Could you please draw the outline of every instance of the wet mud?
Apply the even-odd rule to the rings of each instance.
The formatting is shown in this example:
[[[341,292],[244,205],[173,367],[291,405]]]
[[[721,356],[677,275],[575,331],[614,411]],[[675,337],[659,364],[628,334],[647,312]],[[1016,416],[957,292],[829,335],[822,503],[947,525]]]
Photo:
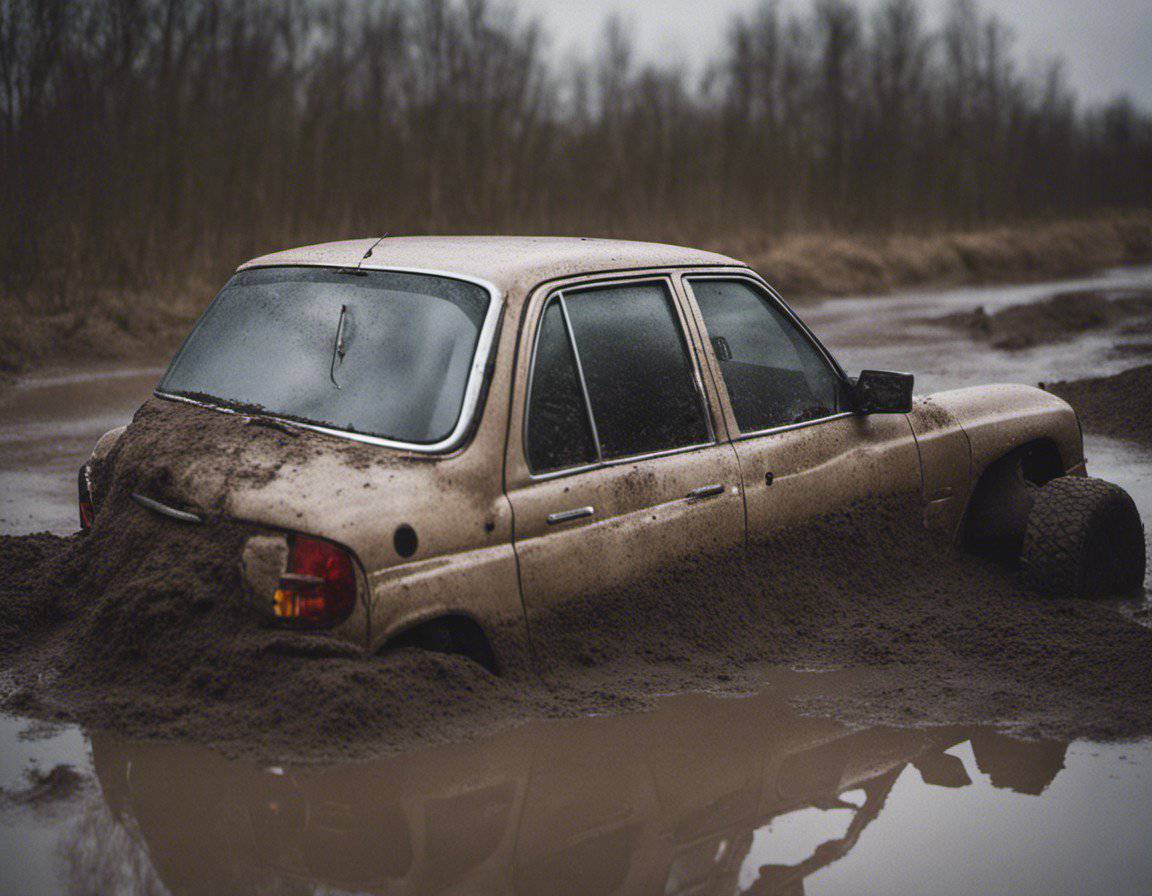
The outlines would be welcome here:
[[[1067,747],[1062,741],[1020,742],[985,729],[854,730],[827,720],[796,716],[782,696],[708,702],[695,697],[666,702],[653,713],[532,725],[476,742],[368,762],[327,767],[262,767],[183,745],[139,745],[101,734],[93,737],[92,752],[101,790],[119,818],[134,830],[171,888],[201,892],[279,892],[286,877],[308,882],[306,887],[385,891],[387,886],[436,893],[449,880],[462,892],[488,892],[484,882],[499,878],[520,894],[795,892],[803,880],[843,859],[878,820],[907,808],[895,784],[903,773],[922,782],[918,798],[932,801],[934,792],[979,789],[972,776],[990,778],[991,788],[1019,795],[1043,793],[1063,771]],[[838,824],[792,838],[792,860],[771,862],[755,832],[798,811],[838,813]],[[967,763],[947,752],[962,744],[974,755]],[[271,860],[265,838],[274,830],[279,861]],[[323,846],[316,845],[318,819],[323,819]]]
[[[1152,814],[1151,745],[1015,739],[984,726],[856,728],[793,709],[806,693],[836,691],[852,675],[769,674],[757,695],[734,700],[691,695],[664,698],[650,711],[530,723],[474,740],[362,761],[314,764],[231,758],[192,744],[131,741],[108,732],[67,729],[46,741],[18,740],[10,719],[0,718],[13,770],[2,783],[13,794],[30,794],[43,779],[79,780],[45,801],[0,807],[0,853],[20,855],[20,862],[0,863],[0,892],[186,894],[504,892],[554,894],[913,893],[1144,893],[1152,880],[1146,835]]]
[[[0,808],[25,808],[39,811],[50,810],[58,805],[75,799],[89,787],[91,782],[86,776],[68,764],[57,764],[46,773],[36,768],[29,769],[25,774],[25,787],[17,789],[0,789]]]
[[[991,312],[982,307],[931,319],[936,323],[967,333],[975,340],[987,343],[993,348],[1011,351],[1067,341],[1092,332],[1115,328],[1127,335],[1137,335],[1152,332],[1152,290],[1093,290],[1060,293],[1036,302],[1011,306]]]
[[[121,439],[92,473],[97,495],[111,495],[116,483],[111,471],[118,471],[120,479],[132,481],[132,488],[160,499],[187,500],[194,488],[197,504],[216,512],[225,511],[228,498],[239,488],[258,488],[272,482],[282,469],[300,467],[321,454],[335,456],[353,470],[390,465],[391,455],[350,440],[330,437],[297,428],[260,415],[255,409],[226,413],[153,397],[146,401],[134,415],[130,429],[131,438]],[[178,470],[182,479],[176,482],[173,471]]]
[[[1069,402],[1076,410],[1085,429],[1105,435],[1137,442],[1152,448],[1152,364],[1146,364],[1115,375],[1046,384],[1045,388]],[[1148,357],[1152,358],[1152,346],[1148,346]]]
[[[534,718],[582,716],[648,707],[656,694],[689,691],[736,694],[756,691],[773,669],[852,669],[865,673],[833,699],[813,694],[809,706],[852,723],[991,723],[1028,736],[1123,738],[1152,733],[1152,633],[1106,602],[1051,602],[1023,590],[1012,571],[960,553],[923,527],[915,498],[864,503],[728,556],[701,557],[662,572],[634,588],[573,601],[529,620],[541,674],[501,679],[463,658],[406,650],[378,658],[327,638],[272,631],[242,594],[237,562],[243,537],[253,530],[222,519],[194,528],[162,519],[127,501],[113,489],[108,499],[116,505],[86,536],[7,538],[0,542],[0,706],[11,712],[147,738],[194,739],[233,753],[318,759],[385,753],[421,744],[464,739]]]

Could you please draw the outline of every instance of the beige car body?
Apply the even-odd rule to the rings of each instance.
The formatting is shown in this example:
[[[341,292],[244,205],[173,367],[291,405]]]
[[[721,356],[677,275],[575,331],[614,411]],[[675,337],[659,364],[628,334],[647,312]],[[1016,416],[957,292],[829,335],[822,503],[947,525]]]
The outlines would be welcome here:
[[[959,532],[972,491],[992,463],[1026,446],[1039,447],[1061,473],[1084,474],[1082,439],[1076,415],[1065,402],[1041,390],[1016,384],[948,391],[917,399],[911,414],[845,414],[753,434],[740,434],[718,363],[692,292],[692,277],[720,275],[746,279],[784,308],[782,300],[759,275],[735,259],[712,253],[657,244],[559,238],[425,237],[355,240],[265,255],[242,266],[326,266],[436,273],[484,284],[498,304],[489,357],[478,360],[483,379],[460,442],[439,453],[378,446],[387,464],[354,469],[333,453],[282,473],[271,483],[238,488],[227,500],[228,515],[259,525],[322,536],[349,547],[363,568],[363,599],[356,612],[334,632],[375,652],[410,627],[448,615],[474,619],[493,643],[501,671],[531,668],[531,615],[573,597],[617,587],[685,557],[730,549],[859,500],[916,490],[922,497],[927,525]],[[529,470],[524,447],[525,414],[533,349],[543,307],[555,291],[589,284],[660,278],[671,292],[710,417],[712,440],[707,444],[535,478]],[[408,558],[398,555],[393,535],[401,524],[416,530],[419,549]],[[592,507],[592,515],[558,524],[554,515]]]

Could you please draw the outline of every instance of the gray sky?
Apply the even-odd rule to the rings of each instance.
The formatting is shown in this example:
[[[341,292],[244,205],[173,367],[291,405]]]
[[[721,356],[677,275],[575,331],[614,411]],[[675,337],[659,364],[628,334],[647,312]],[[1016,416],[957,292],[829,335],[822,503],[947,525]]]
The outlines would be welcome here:
[[[1025,64],[1058,54],[1065,59],[1069,82],[1084,100],[1099,101],[1127,92],[1143,109],[1152,108],[1152,0],[986,0],[982,8],[995,11],[1016,30],[1020,60]],[[729,15],[753,8],[759,0],[512,0],[523,12],[540,16],[552,36],[554,49],[564,54],[576,50],[598,32],[605,17],[613,11],[621,13],[635,34],[637,51],[642,59],[653,59],[669,52],[688,63],[698,63],[720,48]],[[922,0],[931,21],[937,21],[948,0]],[[790,0],[797,9],[811,0]]]

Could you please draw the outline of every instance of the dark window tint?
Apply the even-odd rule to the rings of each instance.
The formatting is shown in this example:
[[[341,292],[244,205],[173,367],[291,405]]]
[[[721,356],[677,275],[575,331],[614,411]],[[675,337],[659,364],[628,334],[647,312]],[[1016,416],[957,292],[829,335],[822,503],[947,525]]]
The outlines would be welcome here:
[[[564,293],[604,458],[612,459],[707,442],[709,438],[706,420],[682,333],[665,284],[649,283]]]
[[[209,307],[161,382],[161,391],[260,409],[270,414],[411,443],[435,443],[451,434],[459,420],[479,335],[491,297],[478,285],[443,277],[376,271],[351,274],[326,268],[259,268],[237,274]]]
[[[553,300],[546,308],[541,324],[535,352],[527,426],[527,443],[529,466],[535,474],[589,464],[597,459],[586,407],[580,385],[574,357],[558,300]]]
[[[690,281],[725,381],[740,431],[750,432],[824,417],[849,408],[841,379],[810,340],[764,293],[746,281],[703,279]]]

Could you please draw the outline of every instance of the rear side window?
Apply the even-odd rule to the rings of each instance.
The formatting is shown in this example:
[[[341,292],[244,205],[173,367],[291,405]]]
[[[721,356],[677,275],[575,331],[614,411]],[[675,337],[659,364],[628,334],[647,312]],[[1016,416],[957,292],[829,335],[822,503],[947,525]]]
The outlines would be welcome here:
[[[851,408],[843,381],[814,344],[767,295],[745,280],[693,279],[689,281],[718,360],[740,431],[746,433],[818,419]]]
[[[540,473],[701,444],[711,441],[705,409],[696,381],[688,350],[667,284],[655,282],[570,291],[551,299],[542,319],[536,348],[527,423],[527,453],[531,470]]]
[[[553,299],[543,314],[536,348],[527,423],[527,443],[530,468],[537,473],[549,472],[588,464],[596,461],[597,453],[572,349],[559,300]]]
[[[608,287],[565,293],[564,297],[586,382],[603,458],[614,459],[703,443],[709,440],[706,418],[687,349],[667,286],[661,282]]]

